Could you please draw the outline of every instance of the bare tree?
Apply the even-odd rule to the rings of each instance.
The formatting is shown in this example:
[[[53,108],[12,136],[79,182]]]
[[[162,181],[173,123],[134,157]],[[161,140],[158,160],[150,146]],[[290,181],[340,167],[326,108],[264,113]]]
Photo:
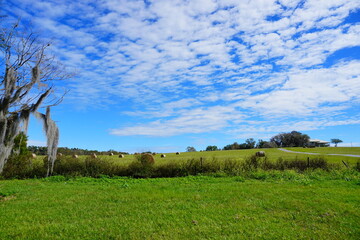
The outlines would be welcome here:
[[[18,23],[2,27],[0,34],[0,49],[1,51],[0,66],[3,70],[0,75],[0,173],[2,173],[5,164],[13,149],[15,137],[22,131],[26,133],[27,131],[30,114],[32,114],[43,121],[44,130],[47,138],[48,152],[48,167],[47,176],[52,174],[59,138],[59,131],[55,123],[50,116],[50,107],[57,105],[61,102],[62,97],[58,98],[54,96],[54,92],[53,81],[60,80],[71,76],[65,73],[62,65],[57,63],[54,58],[46,56],[46,51],[50,44],[48,43],[41,43],[38,36],[32,32],[22,31]],[[39,112],[39,108],[46,108],[46,114]]]

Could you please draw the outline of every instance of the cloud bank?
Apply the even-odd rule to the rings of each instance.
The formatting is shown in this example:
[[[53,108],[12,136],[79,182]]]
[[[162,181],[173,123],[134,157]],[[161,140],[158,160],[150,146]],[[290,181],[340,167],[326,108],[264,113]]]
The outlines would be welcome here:
[[[111,134],[123,136],[134,135],[163,136],[220,131],[232,134],[266,134],[270,132],[317,129],[328,126],[359,124],[360,82],[360,59],[358,54],[341,54],[355,52],[360,53],[360,25],[353,16],[359,16],[360,7],[358,1],[336,0],[256,0],[248,1],[226,0],[194,0],[190,1],[176,0],[137,1],[115,0],[93,1],[54,1],[12,0],[8,5],[8,12],[32,19],[33,23],[44,31],[56,36],[54,53],[69,65],[77,67],[82,75],[66,85],[72,90],[67,101],[75,101],[83,107],[122,106],[123,113],[138,119],[135,123],[110,130]]]

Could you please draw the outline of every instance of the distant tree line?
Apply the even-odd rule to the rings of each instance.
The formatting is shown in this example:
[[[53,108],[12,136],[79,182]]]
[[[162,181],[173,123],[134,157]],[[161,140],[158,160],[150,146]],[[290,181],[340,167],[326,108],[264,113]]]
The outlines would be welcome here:
[[[97,155],[107,155],[111,153],[115,154],[116,155],[123,154],[125,155],[130,153],[117,151],[111,149],[107,151],[87,150],[88,149],[75,148],[59,147],[58,149],[58,153],[61,153],[65,155],[74,155],[72,154],[81,155],[89,155],[94,153]],[[29,151],[38,155],[46,155],[47,153],[47,147],[39,146],[28,146],[28,149]]]
[[[266,148],[289,147],[303,147],[308,145],[310,138],[309,136],[296,131],[293,131],[288,133],[280,133],[270,138],[270,141],[266,141],[259,139],[257,143],[253,138],[246,139],[244,143],[239,143],[235,142],[231,144],[224,146],[222,150],[234,150],[245,149],[262,148]],[[204,151],[212,151],[221,150],[217,146],[208,146]]]

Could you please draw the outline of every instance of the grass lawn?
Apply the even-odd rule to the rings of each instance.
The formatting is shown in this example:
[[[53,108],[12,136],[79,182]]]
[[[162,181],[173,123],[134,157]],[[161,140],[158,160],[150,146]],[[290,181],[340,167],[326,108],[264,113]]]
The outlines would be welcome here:
[[[67,180],[62,177],[53,177],[46,179],[16,180],[0,180],[0,239],[360,239],[360,182],[358,177],[346,180],[317,180],[307,176],[289,171],[281,174],[292,176],[291,180],[282,179],[261,181],[234,177],[195,177],[151,179],[136,179],[122,178],[116,179],[102,178],[98,179],[80,178]]]
[[[303,152],[307,152],[325,154],[343,154],[360,155],[360,147],[320,147],[316,148],[285,148],[292,151]]]

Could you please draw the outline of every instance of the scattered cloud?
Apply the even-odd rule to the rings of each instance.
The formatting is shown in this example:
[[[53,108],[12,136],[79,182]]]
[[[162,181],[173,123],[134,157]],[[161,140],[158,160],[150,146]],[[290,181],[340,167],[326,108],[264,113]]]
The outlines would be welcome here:
[[[33,140],[29,139],[31,140],[28,140],[27,145],[30,146],[45,146],[47,145],[45,141]]]
[[[80,76],[67,84],[71,91],[65,102],[69,104],[75,102],[82,107],[127,106],[123,113],[132,116],[138,116],[138,122],[133,125],[110,130],[111,134],[123,136],[133,135],[164,136],[215,131],[241,131],[244,135],[250,132],[265,133],[293,129],[306,130],[335,125],[360,124],[354,120],[350,120],[354,111],[357,116],[360,99],[360,59],[345,59],[326,66],[327,59],[341,49],[360,46],[360,23],[347,21],[348,16],[359,11],[360,6],[356,1],[336,0],[268,0],[241,1],[233,0],[151,1],[109,0],[93,2],[83,1],[46,1],[12,0],[7,7],[7,11],[31,19],[35,25],[56,38],[53,52],[67,64],[79,69]]]

